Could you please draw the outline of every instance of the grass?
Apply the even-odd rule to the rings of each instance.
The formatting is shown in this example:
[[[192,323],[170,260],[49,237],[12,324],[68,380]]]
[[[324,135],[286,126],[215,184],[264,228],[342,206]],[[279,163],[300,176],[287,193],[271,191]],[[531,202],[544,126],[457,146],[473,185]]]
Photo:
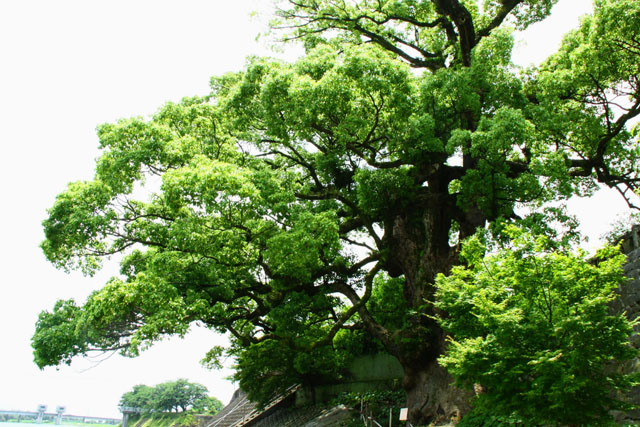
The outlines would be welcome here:
[[[188,413],[163,413],[161,414],[157,414],[139,415],[130,417],[129,422],[129,427],[173,427],[171,426],[187,427],[197,425],[198,422],[192,414]]]

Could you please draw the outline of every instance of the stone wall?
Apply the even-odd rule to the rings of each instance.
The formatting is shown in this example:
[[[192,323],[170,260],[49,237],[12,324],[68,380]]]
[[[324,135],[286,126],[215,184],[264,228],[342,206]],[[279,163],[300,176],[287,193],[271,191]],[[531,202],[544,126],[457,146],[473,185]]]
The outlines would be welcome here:
[[[622,250],[627,256],[628,261],[624,268],[625,274],[628,278],[627,282],[619,287],[618,292],[620,297],[610,305],[615,313],[626,313],[627,317],[632,320],[640,317],[640,225],[634,225],[632,230],[623,236],[621,242]],[[623,413],[621,412],[615,414],[615,417],[618,422],[622,422],[636,424],[640,419],[640,409]],[[625,372],[634,371],[640,371],[640,358],[633,359],[622,364],[617,368]],[[640,386],[634,388],[627,394],[626,399],[635,404],[640,406]],[[640,348],[640,325],[636,325],[635,332],[630,339],[635,348]]]
[[[640,225],[634,225],[632,230],[622,237],[621,245],[623,252],[627,255],[628,261],[624,268],[625,274],[629,279],[627,283],[620,287],[618,291],[620,298],[611,305],[615,312],[626,312],[628,317],[632,320],[640,315]]]

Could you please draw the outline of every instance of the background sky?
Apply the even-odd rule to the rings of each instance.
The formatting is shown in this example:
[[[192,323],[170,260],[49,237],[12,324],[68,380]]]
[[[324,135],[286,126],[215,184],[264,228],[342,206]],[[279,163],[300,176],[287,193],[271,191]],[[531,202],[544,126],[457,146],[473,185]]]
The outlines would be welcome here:
[[[210,76],[241,69],[248,54],[276,55],[255,37],[265,29],[270,2],[266,0],[20,0],[0,0],[0,291],[0,409],[34,410],[38,404],[46,404],[52,412],[57,405],[66,405],[68,414],[118,417],[117,404],[121,395],[137,384],[154,385],[161,382],[183,378],[206,385],[211,393],[227,404],[235,387],[225,379],[231,371],[207,371],[198,362],[211,346],[225,342],[223,337],[204,329],[195,329],[184,340],[172,339],[161,342],[135,360],[114,356],[101,362],[79,358],[70,366],[40,370],[32,363],[30,340],[39,311],[52,308],[57,299],[75,298],[82,302],[91,291],[100,288],[118,268],[113,265],[89,279],[78,273],[64,274],[47,263],[38,246],[44,236],[40,225],[55,197],[70,181],[92,179],[98,144],[94,129],[98,124],[136,115],[150,115],[166,101],[178,101],[184,96],[207,94]],[[522,65],[539,62],[556,49],[562,34],[591,9],[591,0],[560,0],[550,20],[537,24],[519,37],[515,60]],[[579,215],[592,247],[599,245],[598,238],[626,205],[617,195],[606,191],[594,200],[572,201],[573,212]],[[260,11],[258,17],[250,18],[251,11]]]

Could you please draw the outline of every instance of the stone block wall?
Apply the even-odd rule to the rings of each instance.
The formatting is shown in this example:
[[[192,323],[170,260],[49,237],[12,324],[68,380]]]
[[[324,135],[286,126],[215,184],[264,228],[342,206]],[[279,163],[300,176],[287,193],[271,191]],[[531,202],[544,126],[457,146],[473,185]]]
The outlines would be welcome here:
[[[624,267],[625,274],[628,278],[627,282],[619,287],[618,292],[620,297],[610,305],[613,311],[617,313],[625,312],[628,319],[634,319],[640,317],[640,225],[634,225],[631,230],[622,237],[621,244],[623,252],[627,255],[627,262]],[[621,423],[626,423],[637,424],[640,420],[640,409],[623,413],[622,412],[614,414],[617,421]],[[627,372],[632,371],[640,371],[640,358],[635,359],[621,364],[617,369]],[[627,394],[626,399],[635,404],[640,406],[640,387],[635,387]],[[635,332],[630,339],[635,348],[640,348],[640,325],[636,325]]]
[[[632,230],[623,236],[621,242],[622,250],[627,256],[628,261],[624,268],[625,274],[629,279],[627,283],[620,287],[618,291],[620,298],[611,305],[615,312],[626,312],[628,317],[632,319],[640,316],[640,225],[634,225]]]

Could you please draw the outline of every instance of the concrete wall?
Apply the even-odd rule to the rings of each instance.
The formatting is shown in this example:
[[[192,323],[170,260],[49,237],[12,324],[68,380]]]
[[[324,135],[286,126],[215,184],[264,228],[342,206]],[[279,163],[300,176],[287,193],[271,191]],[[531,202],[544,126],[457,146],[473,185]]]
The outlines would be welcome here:
[[[403,370],[397,359],[387,354],[379,353],[380,354],[360,356],[354,359],[349,369],[351,376],[348,380],[335,384],[319,385],[299,390],[296,394],[296,406],[327,401],[342,393],[349,392],[365,392],[375,390],[395,390],[400,388],[403,375]]]
[[[357,357],[352,363],[349,370],[352,375],[355,382],[362,381],[379,381],[400,379],[404,376],[402,367],[396,358],[388,354],[380,353],[375,355],[368,355]]]

